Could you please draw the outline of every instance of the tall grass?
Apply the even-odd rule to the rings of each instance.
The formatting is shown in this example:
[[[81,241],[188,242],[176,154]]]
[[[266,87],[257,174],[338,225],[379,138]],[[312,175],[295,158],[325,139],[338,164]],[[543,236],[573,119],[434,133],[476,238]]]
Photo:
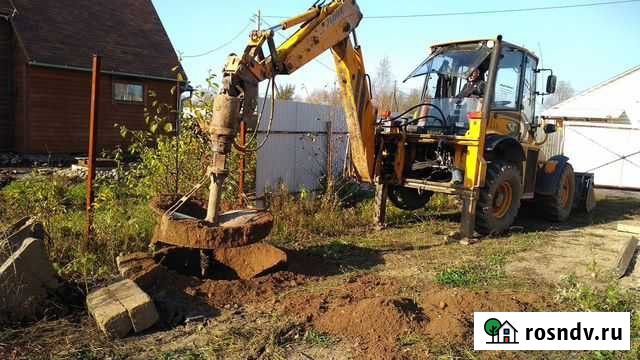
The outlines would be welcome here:
[[[370,225],[373,218],[373,205],[372,200],[356,201],[351,200],[362,195],[351,193],[341,193],[340,187],[327,191],[316,193],[304,190],[297,194],[290,193],[285,187],[281,186],[278,190],[268,196],[269,209],[274,217],[274,227],[270,236],[270,241],[280,245],[300,246],[309,241],[319,237],[334,237],[360,231]]]
[[[107,180],[98,184],[97,189],[94,229],[95,237],[85,250],[83,246],[86,234],[86,217],[85,213],[86,195],[85,185],[80,179],[54,175],[43,176],[35,175],[13,182],[0,191],[0,228],[5,228],[24,216],[33,216],[44,225],[49,237],[46,242],[51,260],[60,275],[70,280],[94,283],[112,276],[116,274],[115,258],[122,252],[140,251],[146,247],[150,238],[155,221],[145,199],[131,196],[122,190],[127,188],[115,180]]]

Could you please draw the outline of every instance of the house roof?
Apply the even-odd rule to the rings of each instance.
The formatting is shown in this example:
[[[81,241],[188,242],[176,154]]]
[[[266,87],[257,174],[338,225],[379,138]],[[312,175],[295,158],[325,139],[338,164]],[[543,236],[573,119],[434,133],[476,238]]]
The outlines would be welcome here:
[[[507,325],[516,332],[518,332],[518,330],[506,320],[505,320],[498,329],[499,330],[506,326]]]
[[[615,120],[633,124],[640,125],[640,80],[640,65],[631,69],[589,89],[544,111],[543,116],[553,118],[586,119],[591,120]]]
[[[29,62],[34,65],[53,66],[82,69],[90,69],[92,55],[96,53],[102,56],[102,71],[109,72],[170,79],[175,79],[176,75],[172,70],[179,62],[177,55],[157,14],[151,0],[112,0],[106,1],[48,0],[0,0],[0,9],[15,8],[16,12],[11,21]]]

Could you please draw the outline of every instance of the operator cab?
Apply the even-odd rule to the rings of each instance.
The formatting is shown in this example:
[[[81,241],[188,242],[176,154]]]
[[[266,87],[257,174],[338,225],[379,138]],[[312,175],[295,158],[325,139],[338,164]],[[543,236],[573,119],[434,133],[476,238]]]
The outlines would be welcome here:
[[[422,134],[436,134],[464,136],[469,128],[469,114],[482,111],[490,70],[490,60],[494,45],[494,40],[481,40],[477,41],[445,44],[433,46],[429,57],[420,64],[405,80],[424,77],[421,99],[421,103],[428,104],[418,108],[411,120],[407,122],[407,132]],[[525,135],[528,130],[536,127],[535,110],[537,57],[520,47],[503,42],[500,59],[497,68],[495,92],[491,112],[511,113],[515,112],[522,113],[518,118],[523,125],[511,126],[511,135],[517,138]]]

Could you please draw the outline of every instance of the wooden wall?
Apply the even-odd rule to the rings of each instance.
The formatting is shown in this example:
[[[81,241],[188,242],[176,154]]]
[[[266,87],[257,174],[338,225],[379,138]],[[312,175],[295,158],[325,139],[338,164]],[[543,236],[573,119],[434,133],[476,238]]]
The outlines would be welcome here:
[[[28,136],[26,123],[27,124],[29,90],[28,82],[29,78],[29,68],[26,64],[27,62],[24,51],[16,41],[13,51],[14,77],[14,98],[13,111],[14,115],[13,138],[13,150],[19,152],[24,149],[25,141]]]
[[[5,151],[11,149],[12,145],[13,131],[12,101],[13,86],[12,81],[12,30],[8,21],[0,19],[0,151]]]
[[[23,137],[18,136],[17,151],[24,153],[86,153],[88,145],[88,136],[90,105],[91,76],[89,72],[34,66],[27,66],[28,97],[27,106],[28,113],[24,120]],[[144,110],[145,106],[151,108],[153,100],[147,95],[150,90],[156,92],[158,103],[176,104],[176,96],[171,94],[171,88],[176,84],[168,81],[141,79],[129,79],[125,80],[145,84],[145,104],[127,104],[114,101],[112,94],[114,75],[101,75],[98,134],[98,150],[111,149],[124,142],[114,124],[122,124],[131,129],[145,129]],[[114,78],[119,81],[124,78]]]

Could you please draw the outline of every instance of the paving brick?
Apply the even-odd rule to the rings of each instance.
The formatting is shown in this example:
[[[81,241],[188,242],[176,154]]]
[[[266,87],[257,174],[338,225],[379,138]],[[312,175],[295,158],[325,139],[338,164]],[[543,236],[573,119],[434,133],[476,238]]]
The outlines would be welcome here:
[[[87,306],[90,313],[94,318],[100,329],[110,337],[121,338],[127,335],[132,329],[136,332],[144,331],[156,323],[159,317],[155,306],[151,298],[131,280],[126,279],[95,291],[87,296]]]
[[[87,307],[89,312],[96,322],[98,326],[107,336],[115,338],[123,338],[132,330],[132,324],[127,310],[124,306],[116,297],[109,287],[105,287],[97,290],[89,294],[86,299]]]
[[[156,323],[159,317],[155,306],[152,299],[132,281],[127,279],[109,286],[118,300],[124,307],[127,311],[135,332],[140,332],[147,329]]]

